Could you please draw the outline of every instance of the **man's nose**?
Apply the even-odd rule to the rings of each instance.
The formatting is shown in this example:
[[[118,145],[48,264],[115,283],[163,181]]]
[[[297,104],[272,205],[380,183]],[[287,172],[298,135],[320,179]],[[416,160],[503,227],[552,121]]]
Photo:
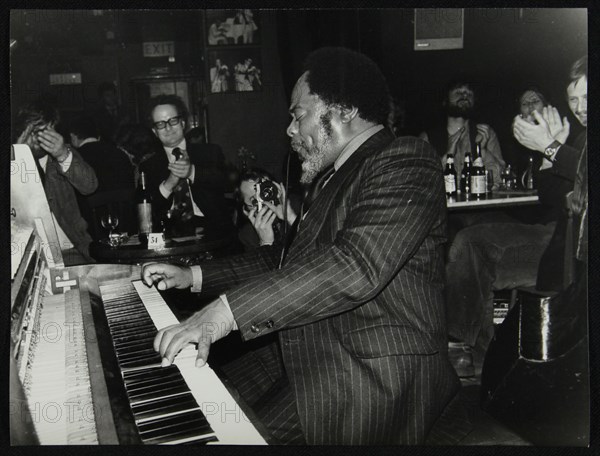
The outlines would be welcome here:
[[[288,126],[286,131],[287,135],[291,138],[298,132],[297,125],[296,121],[293,118],[292,120]]]
[[[587,100],[586,98],[582,98],[578,100],[577,112],[586,113],[587,113]]]

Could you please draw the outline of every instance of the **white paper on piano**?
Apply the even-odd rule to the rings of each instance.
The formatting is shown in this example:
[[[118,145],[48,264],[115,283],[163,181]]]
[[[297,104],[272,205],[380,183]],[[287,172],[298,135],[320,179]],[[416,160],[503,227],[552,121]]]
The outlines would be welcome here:
[[[216,444],[265,445],[265,441],[210,366],[206,364],[200,368],[195,367],[197,352],[194,346],[189,345],[176,356],[174,363],[179,369],[188,386],[219,440]],[[147,287],[141,280],[131,281],[158,330],[171,325],[179,323],[177,319],[168,307],[156,289]]]

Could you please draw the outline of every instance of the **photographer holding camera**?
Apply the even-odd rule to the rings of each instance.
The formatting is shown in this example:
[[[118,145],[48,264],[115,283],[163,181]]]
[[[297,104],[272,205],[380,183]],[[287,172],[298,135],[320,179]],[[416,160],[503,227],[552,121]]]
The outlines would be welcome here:
[[[290,227],[297,217],[287,197],[284,186],[278,183],[266,172],[258,169],[248,171],[241,176],[238,189],[244,215],[249,219],[251,225],[245,224],[239,228],[239,239],[246,249],[282,242],[285,234],[283,224],[286,219]],[[284,211],[284,201],[287,207]]]

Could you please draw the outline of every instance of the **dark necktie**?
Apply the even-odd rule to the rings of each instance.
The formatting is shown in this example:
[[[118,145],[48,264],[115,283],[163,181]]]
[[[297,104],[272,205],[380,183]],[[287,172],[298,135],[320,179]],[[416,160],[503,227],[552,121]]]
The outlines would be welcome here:
[[[289,231],[281,253],[278,268],[281,269],[288,251],[299,229],[303,219],[309,208],[315,200],[320,192],[331,177],[335,170],[333,165],[331,165],[316,176],[305,194],[301,207],[300,212]]]
[[[173,191],[173,205],[171,209],[171,219],[175,222],[179,221],[184,222],[191,220],[194,215],[189,183],[187,179],[181,178]],[[177,160],[183,155],[180,148],[176,147],[172,152]]]

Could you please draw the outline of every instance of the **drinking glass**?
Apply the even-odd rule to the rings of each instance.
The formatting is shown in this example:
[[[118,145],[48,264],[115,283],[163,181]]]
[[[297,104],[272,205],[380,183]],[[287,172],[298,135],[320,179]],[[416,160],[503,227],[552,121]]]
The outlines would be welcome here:
[[[493,188],[494,183],[493,176],[492,172],[489,169],[485,171],[486,184],[488,193],[491,193]]]
[[[113,240],[114,236],[113,235],[113,231],[118,225],[119,221],[117,215],[109,211],[105,212],[101,219],[101,223],[104,228],[109,230],[108,241],[111,246],[115,246]]]

